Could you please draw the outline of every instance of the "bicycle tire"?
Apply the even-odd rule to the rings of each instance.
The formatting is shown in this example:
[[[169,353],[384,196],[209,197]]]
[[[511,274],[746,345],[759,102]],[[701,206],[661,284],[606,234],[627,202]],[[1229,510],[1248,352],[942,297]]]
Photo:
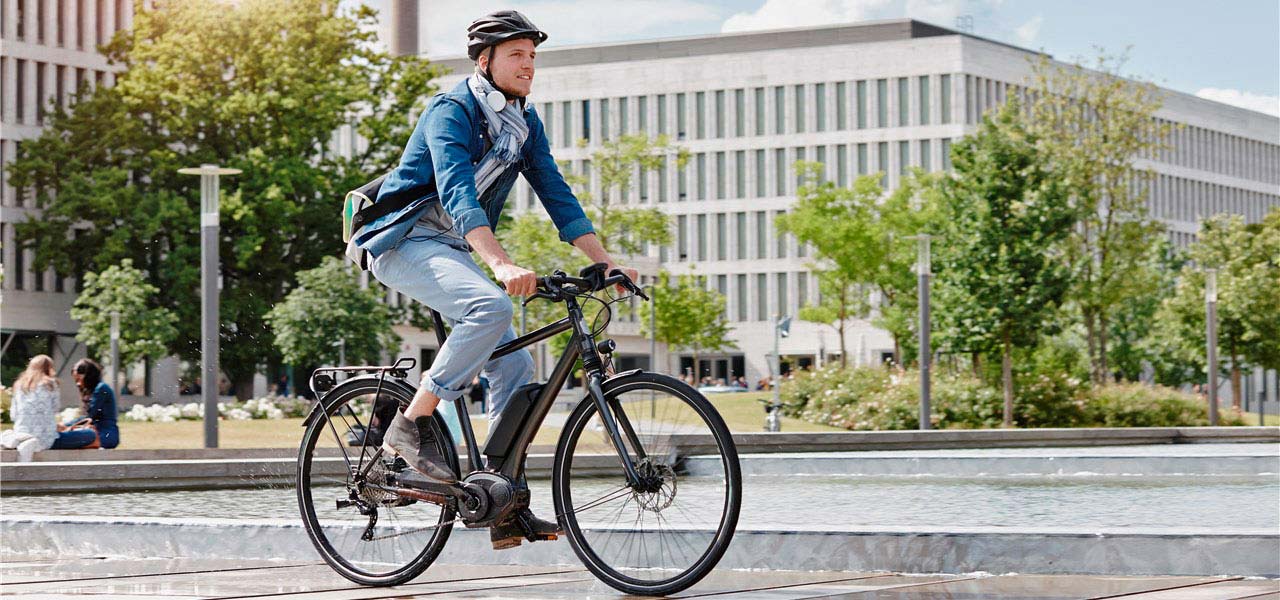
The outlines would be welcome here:
[[[604,583],[622,592],[640,595],[665,595],[679,592],[695,584],[712,571],[727,549],[735,531],[741,507],[741,473],[735,444],[725,423],[713,406],[702,394],[678,379],[660,374],[638,372],[609,380],[602,386],[606,400],[617,400],[614,410],[627,404],[621,399],[624,394],[648,391],[665,394],[686,406],[701,419],[711,435],[724,479],[723,510],[705,551],[689,566],[670,576],[657,579],[643,579],[622,571],[664,570],[660,567],[611,565],[609,559],[602,557],[600,549],[579,520],[579,513],[587,509],[574,504],[572,475],[575,453],[584,431],[598,411],[589,395],[575,409],[566,421],[557,449],[553,467],[553,496],[556,512],[575,552],[589,570]],[[631,489],[637,512],[654,510],[641,494]],[[611,540],[616,529],[602,528],[595,537]],[[660,552],[664,541],[662,531],[649,529],[649,537],[657,536]],[[668,507],[678,494],[674,480],[668,505],[657,509],[657,515]],[[652,448],[647,440],[645,444],[650,458],[661,453],[662,448]],[[646,531],[642,523],[636,545],[644,545]],[[673,535],[689,536],[691,530],[673,531]],[[674,474],[678,465],[670,466],[672,479],[686,476]],[[682,538],[672,537],[671,547],[675,547]],[[641,550],[641,562],[649,554],[649,550]],[[698,530],[693,535],[705,537],[705,531]],[[634,423],[637,415],[627,415]],[[636,534],[633,527],[627,538]],[[623,468],[618,460],[617,469]]]
[[[390,586],[407,582],[417,577],[433,563],[443,549],[451,532],[455,511],[447,506],[439,507],[440,514],[429,541],[424,544],[420,552],[401,565],[384,572],[375,572],[359,566],[337,549],[322,523],[316,506],[311,484],[317,444],[328,434],[338,437],[340,446],[345,440],[337,432],[337,427],[330,425],[331,419],[356,399],[374,395],[380,387],[376,375],[347,380],[325,395],[323,410],[308,425],[300,445],[296,486],[299,509],[309,538],[321,556],[339,575],[358,584],[370,586]],[[374,400],[374,407],[380,401],[394,401],[401,407],[407,405],[414,392],[403,381],[387,379],[382,382],[380,396]],[[459,471],[458,457],[447,428],[438,414],[434,416],[433,425],[442,450],[455,472]]]

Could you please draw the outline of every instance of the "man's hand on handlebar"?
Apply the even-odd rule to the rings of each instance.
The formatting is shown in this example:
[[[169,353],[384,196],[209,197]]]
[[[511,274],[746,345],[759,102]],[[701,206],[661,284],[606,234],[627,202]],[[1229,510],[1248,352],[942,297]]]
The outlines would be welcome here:
[[[624,274],[633,282],[638,281],[638,271],[633,268],[610,263],[605,270],[606,276],[611,276],[616,269]],[[620,294],[624,294],[631,291],[622,283],[618,283],[615,287]]]
[[[537,290],[537,275],[532,271],[525,269],[514,264],[504,264],[493,268],[494,275],[501,283],[509,295],[529,297]]]

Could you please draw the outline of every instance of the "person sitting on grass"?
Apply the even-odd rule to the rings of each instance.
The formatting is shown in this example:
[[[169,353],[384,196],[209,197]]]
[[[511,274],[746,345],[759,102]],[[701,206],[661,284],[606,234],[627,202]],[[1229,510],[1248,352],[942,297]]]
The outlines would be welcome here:
[[[13,391],[14,395],[12,408],[14,428],[0,433],[0,447],[18,449],[20,462],[32,461],[34,453],[49,449],[57,438],[56,420],[59,403],[59,384],[56,378],[53,360],[48,355],[38,354],[30,360],[26,369],[15,381]]]
[[[52,447],[56,449],[74,449],[96,447],[107,449],[115,448],[119,444],[120,438],[117,422],[117,410],[115,394],[109,385],[102,380],[101,367],[94,361],[86,358],[79,361],[73,366],[73,376],[80,391],[86,416],[82,418],[73,419],[59,426],[59,434]],[[87,419],[89,427],[82,426]]]

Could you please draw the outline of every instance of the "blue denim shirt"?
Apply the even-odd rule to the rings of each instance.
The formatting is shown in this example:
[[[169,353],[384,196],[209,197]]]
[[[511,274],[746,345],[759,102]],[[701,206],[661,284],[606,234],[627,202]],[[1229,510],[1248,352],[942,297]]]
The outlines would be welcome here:
[[[91,418],[99,437],[101,447],[109,449],[117,446],[120,438],[117,423],[117,407],[114,392],[106,382],[99,382],[91,394],[87,408],[87,416]]]
[[[380,188],[378,200],[400,191],[420,189],[423,195],[400,210],[366,224],[355,236],[355,243],[375,257],[393,247],[407,235],[430,202],[440,202],[453,220],[457,235],[464,236],[474,228],[485,225],[494,230],[517,174],[523,174],[533,188],[558,230],[560,239],[569,242],[595,230],[552,158],[542,120],[531,107],[524,113],[530,132],[521,150],[521,160],[499,176],[483,197],[477,197],[474,168],[485,153],[484,128],[488,125],[464,79],[452,91],[434,96],[421,116],[404,150],[400,164],[390,173]]]

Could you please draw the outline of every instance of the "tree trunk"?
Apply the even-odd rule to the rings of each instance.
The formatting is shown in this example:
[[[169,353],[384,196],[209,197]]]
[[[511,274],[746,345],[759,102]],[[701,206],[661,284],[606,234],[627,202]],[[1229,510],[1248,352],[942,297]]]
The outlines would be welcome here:
[[[972,366],[974,377],[981,378],[982,374],[981,357],[981,353],[975,350],[972,354]]]
[[[1009,334],[1006,332],[1004,336],[1002,350],[1002,376],[1004,401],[1003,406],[1003,427],[1010,428],[1013,426],[1013,385],[1011,369],[1011,343]]]
[[[841,362],[841,368],[842,370],[847,368],[847,353],[845,337],[845,325],[842,319],[837,329],[840,342]]]
[[[1232,352],[1231,359],[1231,370],[1232,394],[1232,407],[1237,413],[1241,410],[1242,406],[1241,371],[1238,357]]]
[[[253,394],[254,373],[240,374],[233,377],[233,389],[237,400],[243,401],[251,399]]]
[[[1098,344],[1097,333],[1096,315],[1092,308],[1086,308],[1082,311],[1085,324],[1087,337],[1087,349],[1090,366],[1090,375],[1093,383],[1100,383],[1099,372],[1099,364],[1097,358],[1097,348]]]
[[[893,350],[895,366],[899,368],[904,368],[901,358],[901,347],[898,336],[894,335],[893,338],[893,344],[894,342]]]
[[[1105,383],[1113,381],[1112,375],[1108,363],[1107,346],[1108,342],[1108,324],[1106,314],[1100,311],[1098,317],[1098,343],[1099,341],[1098,355],[1100,367],[1101,382]]]

